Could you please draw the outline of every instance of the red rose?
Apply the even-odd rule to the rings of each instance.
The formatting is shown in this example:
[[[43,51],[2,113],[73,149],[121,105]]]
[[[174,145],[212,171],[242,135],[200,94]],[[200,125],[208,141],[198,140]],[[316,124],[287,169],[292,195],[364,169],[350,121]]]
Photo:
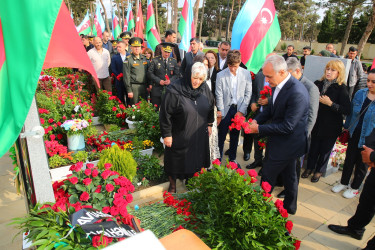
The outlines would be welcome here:
[[[73,118],[75,118],[75,115],[73,114],[70,116]]]
[[[289,233],[291,233],[291,232],[293,228],[293,222],[291,221],[287,221],[285,225],[286,228]]]
[[[109,213],[110,212],[110,208],[108,205],[107,207],[103,207],[102,210],[103,213]]]
[[[111,206],[110,213],[112,216],[115,216],[119,214],[119,209],[115,206],[113,206],[112,208]]]
[[[105,169],[107,170],[111,168],[112,166],[112,164],[110,163],[105,163],[104,166]]]
[[[255,177],[251,177],[251,181],[249,182],[253,183],[257,182],[257,179]]]
[[[94,164],[90,163],[87,163],[86,166],[87,169],[93,169],[94,168]]]
[[[66,116],[61,117],[65,120],[67,119]]]
[[[65,103],[65,101],[63,100],[61,100],[61,105],[64,105]]]
[[[62,134],[57,134],[57,139],[60,140],[64,137],[63,136]]]
[[[127,194],[126,196],[126,200],[129,204],[130,203],[133,201],[133,196],[131,194]]]
[[[257,177],[258,174],[257,173],[254,169],[250,169],[252,170],[248,170],[248,172],[247,172],[249,176],[253,177]]]
[[[193,177],[199,177],[199,173],[197,172],[195,173],[194,173]]]
[[[106,188],[107,192],[112,192],[114,190],[114,186],[111,184],[107,184],[105,188]]]
[[[279,214],[280,213],[282,217],[287,218],[288,218],[288,213],[286,209],[282,208],[280,208],[279,210]]]
[[[114,107],[113,106],[112,111],[116,111],[117,109],[118,108]]]
[[[100,185],[98,185],[96,191],[95,189],[95,193],[100,193],[101,191],[102,186]]]
[[[272,186],[267,182],[262,182],[261,186],[264,191],[268,193],[271,191]]]
[[[239,175],[241,176],[245,175],[245,171],[241,169],[238,169],[236,170]]]
[[[300,247],[301,241],[297,240],[296,240],[295,244],[294,242],[295,250],[298,250]]]
[[[43,118],[40,118],[40,123],[43,125],[45,122]]]
[[[50,131],[54,130],[53,129],[52,126],[49,126],[47,129]]]
[[[83,167],[83,163],[81,162],[77,162],[75,165],[75,171],[77,172],[81,171],[82,167]]]
[[[80,196],[79,200],[80,199],[82,201],[88,201],[90,197],[88,193],[87,192],[83,192]]]
[[[97,169],[93,169],[92,172],[92,177],[97,177],[99,173]]]
[[[82,114],[79,114],[79,117],[82,117]]]
[[[279,209],[282,208],[283,208],[283,201],[282,201],[278,199],[277,199],[275,203],[275,207]]]
[[[53,140],[51,141],[55,140],[56,136],[53,134],[50,135],[50,140]]]
[[[91,174],[91,169],[86,169],[84,172],[84,173],[86,176],[90,176]]]
[[[67,179],[74,185],[78,183],[78,178],[76,177],[71,177],[73,178]]]
[[[47,121],[50,123],[53,123],[54,121],[55,120],[51,118]]]
[[[116,117],[119,118],[122,116],[119,112],[117,115],[116,113]]]
[[[97,247],[102,246],[106,247],[109,243],[110,243],[114,240],[113,239],[105,236],[99,235],[97,235],[93,237],[92,242],[93,247],[99,248]]]
[[[87,178],[86,177],[83,181],[83,184],[87,186],[91,184],[92,180],[93,179]]]
[[[217,159],[213,161],[212,164],[215,165],[220,166],[221,163],[219,159]]]

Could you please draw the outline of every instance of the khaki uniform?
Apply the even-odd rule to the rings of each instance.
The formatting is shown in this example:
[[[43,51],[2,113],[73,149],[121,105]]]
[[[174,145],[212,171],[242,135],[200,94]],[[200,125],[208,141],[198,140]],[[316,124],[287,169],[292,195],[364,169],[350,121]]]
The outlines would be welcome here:
[[[128,93],[133,93],[133,97],[130,101],[132,105],[139,102],[141,96],[143,99],[147,99],[147,92],[146,88],[147,82],[147,75],[148,65],[147,58],[143,55],[139,55],[139,59],[133,54],[131,53],[124,62],[123,69],[123,75],[124,75],[123,79],[127,94]]]

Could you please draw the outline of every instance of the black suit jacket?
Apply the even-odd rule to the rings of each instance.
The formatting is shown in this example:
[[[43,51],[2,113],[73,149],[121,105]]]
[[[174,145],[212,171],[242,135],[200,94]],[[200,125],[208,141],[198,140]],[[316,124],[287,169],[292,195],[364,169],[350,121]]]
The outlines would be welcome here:
[[[123,73],[123,62],[120,54],[114,54],[111,60],[111,66],[110,64],[111,71],[116,77],[121,73]],[[115,82],[118,84],[123,84],[122,78],[121,80],[117,80],[117,78],[115,78]]]
[[[179,63],[181,62],[181,58],[178,46],[177,44],[174,44],[172,56],[174,58],[178,61],[176,62]],[[154,56],[157,57],[155,56],[160,56],[162,55],[161,50],[162,46],[160,44],[156,46]]]
[[[221,54],[217,53],[219,67],[220,70],[220,55]],[[241,61],[240,66],[241,67],[247,70],[247,68]],[[223,70],[228,67],[228,65],[226,61],[225,63],[222,70]]]
[[[214,97],[216,97],[215,91],[216,89],[216,83],[217,73],[218,73],[222,70],[218,69],[217,71],[214,67],[212,74],[210,78],[211,80],[211,90],[213,94]]]
[[[268,136],[267,151],[268,149],[268,156],[270,160],[288,160],[295,159],[305,154],[308,149],[308,139],[307,123],[309,108],[309,95],[306,88],[298,80],[291,76],[280,91],[277,96],[274,104],[271,97],[271,99],[268,106],[259,114],[255,118],[259,125],[259,136]],[[270,123],[264,124],[264,123],[270,119]]]

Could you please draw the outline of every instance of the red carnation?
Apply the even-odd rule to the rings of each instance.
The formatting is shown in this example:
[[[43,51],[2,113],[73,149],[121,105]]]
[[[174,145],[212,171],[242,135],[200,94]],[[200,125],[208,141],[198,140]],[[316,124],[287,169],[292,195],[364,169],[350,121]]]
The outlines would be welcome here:
[[[241,176],[245,175],[245,171],[241,169],[238,169],[236,170],[239,175]]]
[[[50,123],[53,123],[54,121],[55,120],[51,118],[47,121]]]
[[[267,182],[262,182],[261,186],[264,191],[268,193],[271,191],[272,186]]]
[[[64,137],[63,136],[62,134],[57,134],[57,139],[60,140]]]
[[[294,242],[295,250],[298,250],[300,247],[301,241],[297,240],[296,240],[295,244]]]
[[[97,235],[93,237],[92,242],[93,247],[99,248],[98,247],[102,246],[106,247],[107,245],[113,241],[113,239],[112,238],[100,235]]]
[[[45,123],[44,119],[42,118],[40,118],[40,121],[42,125]]]
[[[113,206],[112,208],[111,206],[110,213],[112,216],[115,216],[119,214],[119,209],[115,206]]]
[[[110,163],[105,163],[104,166],[105,169],[107,170],[111,168],[112,166],[112,164]]]
[[[105,188],[106,188],[107,192],[112,192],[114,190],[114,186],[111,184],[107,184]]]
[[[50,135],[50,140],[53,140],[51,141],[55,140],[56,136],[53,134]]]
[[[113,106],[112,111],[116,111],[117,109],[118,108],[114,107]]]
[[[282,217],[287,218],[288,218],[288,213],[286,209],[282,208],[280,208],[279,210],[279,214],[280,213]]]
[[[257,173],[254,169],[250,169],[252,170],[248,170],[248,172],[247,172],[249,176],[253,177],[257,177],[258,174]]]
[[[293,228],[293,222],[291,221],[287,221],[285,225],[286,228],[289,233],[291,233],[291,232]]]
[[[97,169],[93,169],[92,173],[92,177],[97,177],[99,173]]]
[[[88,193],[87,192],[83,192],[80,196],[79,200],[80,199],[82,201],[88,201],[90,197]]]
[[[91,174],[91,169],[89,169],[87,168],[84,172],[84,173],[86,176],[90,176]]]
[[[103,207],[102,210],[103,213],[109,213],[110,212],[110,208],[108,205],[107,207]]]
[[[101,191],[102,186],[100,185],[98,185],[96,191],[95,189],[95,193],[100,193]]]
[[[218,167],[221,163],[219,159],[217,159],[213,161],[212,164],[214,165],[218,165]]]
[[[93,179],[87,178],[86,177],[83,181],[83,184],[87,186],[91,184],[92,180]]]
[[[75,118],[75,115],[73,114],[70,116],[73,118]]]
[[[65,120],[67,119],[66,116],[61,117]]]

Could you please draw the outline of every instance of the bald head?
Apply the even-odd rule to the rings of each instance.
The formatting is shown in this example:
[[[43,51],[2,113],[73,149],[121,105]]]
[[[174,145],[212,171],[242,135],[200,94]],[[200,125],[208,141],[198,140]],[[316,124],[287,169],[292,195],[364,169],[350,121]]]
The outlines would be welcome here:
[[[270,56],[277,55],[277,54],[273,52],[273,53],[268,54],[266,57],[267,60]]]
[[[93,41],[93,44],[97,50],[102,50],[102,39],[99,37],[95,37]]]

